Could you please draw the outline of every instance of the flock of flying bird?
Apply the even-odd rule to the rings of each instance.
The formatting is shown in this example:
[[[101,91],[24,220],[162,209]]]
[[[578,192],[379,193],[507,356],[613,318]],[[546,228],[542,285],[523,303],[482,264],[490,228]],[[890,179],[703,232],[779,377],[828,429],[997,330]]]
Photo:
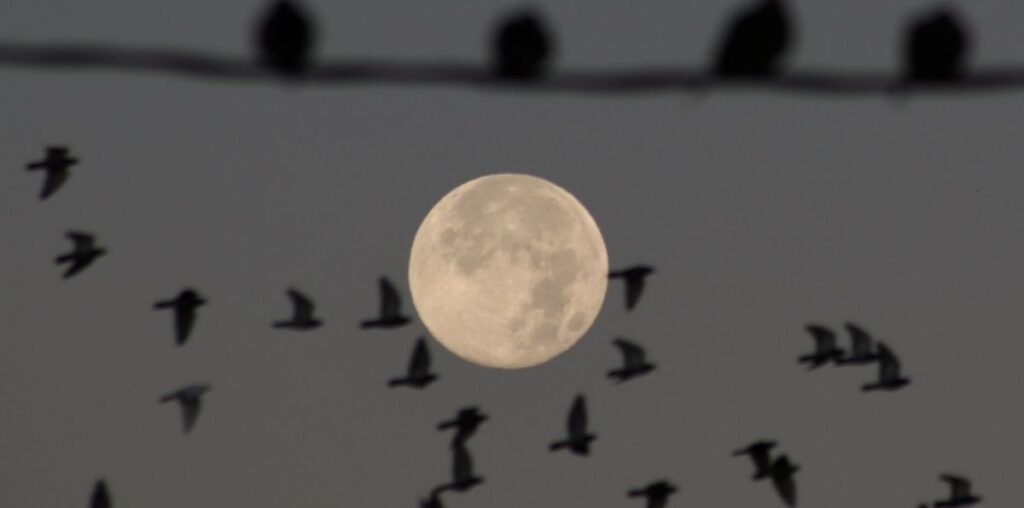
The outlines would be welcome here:
[[[765,78],[779,75],[792,41],[792,24],[782,0],[760,0],[736,14],[722,41],[712,74],[724,78]],[[905,47],[906,67],[905,77],[908,82],[950,82],[964,77],[968,38],[965,30],[951,9],[937,8],[911,22]],[[844,324],[852,342],[848,353],[838,346],[835,331],[814,323],[805,327],[814,339],[815,350],[797,359],[811,370],[829,364],[840,366],[878,363],[878,380],[861,386],[864,391],[901,389],[911,382],[900,373],[900,362],[890,348],[853,323]],[[256,40],[262,63],[277,74],[296,77],[309,70],[314,34],[308,15],[295,2],[283,0],[271,5],[259,27]],[[499,77],[520,80],[541,78],[549,66],[554,46],[547,27],[537,12],[523,10],[507,18],[500,25],[493,40],[494,68]],[[441,508],[441,494],[448,491],[463,492],[485,481],[474,473],[467,441],[488,417],[473,406],[461,409],[453,419],[439,423],[439,430],[452,430],[452,481],[434,488],[421,503],[422,508]],[[734,453],[751,457],[755,467],[754,480],[770,479],[782,501],[791,508],[797,504],[795,473],[800,469],[784,454],[771,457],[777,442],[761,439]],[[176,344],[185,345],[195,324],[198,310],[209,302],[193,288],[185,288],[173,298],[155,302],[154,309],[173,312]],[[27,170],[46,172],[39,199],[49,199],[67,182],[71,167],[79,162],[64,146],[50,146],[42,160],[27,163]],[[564,449],[581,456],[588,455],[596,435],[589,430],[585,397],[581,393],[573,400],[568,416],[566,437],[549,444],[552,451]],[[107,253],[88,232],[70,231],[66,236],[74,243],[71,251],[56,258],[57,264],[67,265],[63,278],[77,275]],[[417,339],[405,375],[388,380],[388,385],[423,389],[439,378],[433,371],[425,339]],[[619,384],[655,370],[640,345],[619,337],[612,342],[622,353],[623,365],[606,373]],[[159,398],[160,402],[175,402],[180,406],[184,433],[190,433],[198,420],[203,395],[212,388],[206,383],[187,384]],[[379,279],[381,298],[380,316],[361,322],[362,328],[396,328],[411,322],[401,311],[399,293],[386,277]],[[296,288],[286,290],[292,306],[292,316],[272,323],[275,328],[303,331],[320,327],[324,322],[316,315],[313,300]],[[971,492],[969,480],[948,473],[939,477],[950,485],[950,498],[934,502],[934,508],[954,508],[976,504],[982,499]],[[643,265],[609,273],[610,279],[624,279],[627,309],[632,310],[639,300],[646,279],[654,269]],[[626,492],[629,497],[644,497],[648,508],[662,508],[677,488],[665,479]],[[97,481],[91,499],[91,508],[111,508],[111,495],[104,480]]]

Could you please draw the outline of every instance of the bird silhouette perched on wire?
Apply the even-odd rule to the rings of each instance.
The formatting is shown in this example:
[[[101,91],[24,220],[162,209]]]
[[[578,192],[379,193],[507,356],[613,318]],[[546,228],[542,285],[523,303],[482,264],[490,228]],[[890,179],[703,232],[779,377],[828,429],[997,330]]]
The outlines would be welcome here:
[[[609,274],[609,279],[623,279],[625,283],[625,290],[626,306],[627,310],[632,310],[638,302],[643,292],[645,285],[645,279],[654,272],[654,268],[648,265],[637,265],[622,270],[612,271]]]
[[[437,379],[439,377],[430,371],[431,361],[425,338],[420,337],[415,344],[405,376],[389,380],[389,386],[393,387],[398,386],[409,386],[413,388],[422,389]]]
[[[306,72],[310,65],[311,54],[315,41],[315,32],[310,17],[300,5],[291,0],[278,0],[271,5],[258,25],[256,36],[256,43],[261,63],[273,72],[288,77],[296,77]]]
[[[173,310],[174,314],[174,325],[177,346],[183,346],[187,341],[195,322],[197,309],[208,302],[193,288],[185,288],[173,299],[157,301],[153,306],[155,310]]]
[[[589,455],[590,447],[591,442],[596,439],[596,435],[587,431],[588,419],[585,397],[581,394],[576,396],[572,404],[567,421],[567,438],[552,443],[549,447],[551,451],[567,448],[575,454],[584,456]]]
[[[811,335],[815,344],[815,348],[813,352],[798,357],[798,363],[806,363],[809,371],[831,362],[836,362],[844,356],[844,351],[836,346],[836,335],[832,330],[824,326],[811,324],[804,327]]]
[[[187,434],[191,432],[198,418],[200,411],[202,398],[211,388],[209,384],[201,383],[197,383],[184,386],[172,392],[163,395],[159,400],[161,403],[174,402],[178,402],[182,416],[182,425],[183,433]]]
[[[627,492],[628,497],[643,497],[647,499],[646,508],[663,508],[667,506],[668,498],[677,490],[674,485],[665,480],[661,480],[650,484],[645,487],[631,490]]]
[[[777,442],[772,440],[761,440],[754,442],[743,448],[733,452],[733,456],[741,456],[746,455],[750,457],[755,467],[755,471],[752,477],[753,481],[769,478],[772,464],[770,453],[773,448],[777,446]]]
[[[964,77],[966,73],[967,59],[971,44],[968,31],[954,10],[948,7],[939,7],[918,15],[909,22],[905,37],[905,79],[911,82],[922,83],[937,83],[957,81]]]
[[[950,486],[950,495],[948,499],[940,501],[934,502],[934,508],[951,508],[971,506],[980,502],[981,498],[971,492],[971,484],[969,480],[961,476],[952,474],[944,474],[939,477]]]
[[[78,158],[70,157],[68,148],[63,146],[49,146],[46,150],[46,155],[44,159],[26,164],[27,171],[45,171],[45,176],[39,199],[44,200],[53,195],[67,180],[70,174],[70,168],[79,162]]]
[[[311,299],[300,291],[294,288],[287,289],[287,294],[292,304],[293,312],[292,317],[286,320],[280,320],[273,323],[273,327],[302,331],[311,330],[322,326],[322,320],[315,316],[315,305]]]
[[[782,0],[757,0],[757,3],[747,7],[734,15],[729,26],[725,30],[712,73],[721,78],[737,78],[748,79],[773,77],[779,74],[794,38],[789,14]]]
[[[373,319],[365,320],[361,323],[361,328],[365,329],[372,328],[395,328],[403,326],[410,322],[410,318],[402,314],[401,309],[401,299],[397,290],[391,282],[385,277],[379,277],[380,303],[380,307],[379,316]]]
[[[497,28],[492,42],[493,64],[496,75],[501,78],[515,80],[527,80],[540,78],[545,74],[555,51],[553,39],[547,26],[539,13],[532,10],[519,10],[502,19]]]
[[[646,353],[642,347],[632,342],[622,338],[615,338],[613,343],[620,351],[623,357],[623,364],[621,368],[615,369],[608,372],[607,376],[621,383],[650,372],[656,368],[655,364],[651,363],[646,360]]]
[[[95,483],[90,499],[90,508],[112,508],[112,498],[106,483],[102,478]]]
[[[73,242],[72,251],[58,256],[55,260],[56,265],[67,264],[68,266],[63,275],[64,280],[70,278],[82,271],[89,266],[99,258],[107,253],[106,249],[102,248],[96,246],[95,237],[91,234],[79,231],[69,231],[65,236]]]

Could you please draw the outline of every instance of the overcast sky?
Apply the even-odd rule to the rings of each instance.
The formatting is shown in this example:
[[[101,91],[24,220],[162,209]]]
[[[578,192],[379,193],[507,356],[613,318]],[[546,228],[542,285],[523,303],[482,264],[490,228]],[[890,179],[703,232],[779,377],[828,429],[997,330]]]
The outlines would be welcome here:
[[[947,495],[936,475],[949,471],[968,475],[991,507],[1019,504],[1019,471],[1024,467],[1020,319],[1024,291],[1020,122],[1024,97],[1017,93],[922,98],[899,106],[881,97],[813,97],[752,91],[710,95],[586,96],[467,89],[224,82],[132,73],[0,68],[3,120],[0,183],[0,337],[0,506],[83,506],[96,478],[107,477],[118,507],[410,506],[449,475],[448,439],[434,427],[464,405],[477,404],[492,417],[470,443],[483,486],[444,501],[454,507],[643,506],[624,491],[666,477],[681,488],[669,506],[782,506],[769,484],[750,482],[751,464],[729,454],[752,439],[773,437],[797,464],[801,507],[911,506]],[[500,171],[543,176],[571,192],[588,208],[603,232],[613,268],[641,262],[658,267],[636,311],[625,312],[621,284],[613,282],[595,325],[577,346],[546,365],[519,371],[490,370],[468,364],[429,342],[441,380],[423,391],[387,389],[386,380],[402,372],[422,323],[391,331],[360,331],[357,323],[377,311],[377,276],[390,275],[407,298],[406,267],[413,234],[432,204],[465,180]],[[264,2],[19,0],[5,4],[0,39],[27,42],[100,42],[134,47],[176,47],[244,57],[250,53],[250,29]],[[701,64],[715,43],[718,26],[736,2],[565,0],[541,4],[559,38],[559,66],[578,68]],[[491,20],[514,3],[463,0],[334,2],[308,1],[322,33],[320,55],[483,60]],[[793,65],[841,70],[895,71],[899,30],[905,15],[928,4],[919,1],[829,2],[794,4],[801,31]],[[808,374],[794,360],[812,346],[803,326],[811,322],[837,327],[851,318],[891,344],[914,383],[900,392],[863,394],[858,387],[876,375],[875,367],[824,368]],[[978,33],[975,63],[1024,62],[1023,4],[978,0],[962,8]],[[549,452],[575,393],[586,393],[597,438],[590,459]],[[67,144],[80,160],[66,186],[46,203],[36,201],[41,178],[22,169],[52,143]],[[149,306],[191,284],[209,299],[187,347],[174,347],[170,316]],[[70,246],[63,236],[68,229],[90,230],[110,253],[76,278],[64,282],[52,259]],[[289,311],[283,289],[295,285],[317,300],[326,326],[307,334],[275,330],[269,324]],[[194,433],[182,436],[177,408],[156,403],[159,394],[197,380],[213,384]],[[610,341],[618,335],[645,345],[658,370],[616,387],[603,374],[620,360]]]

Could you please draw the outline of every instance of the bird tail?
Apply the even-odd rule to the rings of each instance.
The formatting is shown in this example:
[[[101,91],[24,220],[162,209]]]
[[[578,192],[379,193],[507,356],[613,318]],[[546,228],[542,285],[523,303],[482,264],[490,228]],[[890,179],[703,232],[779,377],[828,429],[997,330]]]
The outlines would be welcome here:
[[[170,308],[174,306],[174,303],[169,301],[159,301],[153,304],[153,309],[165,309]]]
[[[568,441],[562,440],[564,441],[559,441],[551,443],[549,446],[549,450],[553,451],[564,448],[568,445]]]

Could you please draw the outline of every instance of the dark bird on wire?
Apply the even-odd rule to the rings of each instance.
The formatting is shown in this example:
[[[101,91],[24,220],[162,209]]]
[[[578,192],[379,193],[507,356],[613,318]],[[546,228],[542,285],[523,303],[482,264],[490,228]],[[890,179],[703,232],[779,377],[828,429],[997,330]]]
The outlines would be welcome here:
[[[90,498],[90,508],[112,508],[112,499],[107,486],[105,480],[101,479],[96,482]]]
[[[797,502],[797,490],[794,475],[800,468],[796,465],[791,463],[786,455],[781,455],[773,461],[769,473],[775,488],[780,497],[785,504],[790,507],[795,507]]]
[[[478,429],[482,422],[486,421],[488,416],[480,412],[476,406],[472,406],[460,409],[454,419],[441,422],[438,426],[439,431],[454,428],[455,432],[451,445],[454,448],[463,447],[466,442]]]
[[[273,327],[278,328],[284,328],[299,331],[311,330],[319,327],[323,324],[320,319],[314,316],[315,306],[311,299],[296,289],[290,288],[287,293],[292,303],[293,309],[293,314],[291,318],[287,320],[280,320],[273,323]]]
[[[900,362],[894,353],[882,342],[878,340],[877,345],[879,368],[879,374],[878,381],[861,386],[863,391],[883,390],[890,391],[898,390],[910,383],[910,379],[902,376],[900,372]]]
[[[493,39],[492,44],[495,71],[500,78],[519,80],[537,79],[545,74],[554,52],[554,44],[548,28],[539,14],[531,10],[522,10],[509,15],[500,22]]]
[[[153,306],[155,310],[163,310],[170,309],[174,311],[174,323],[176,342],[177,346],[183,346],[186,342],[194,325],[197,309],[208,302],[193,288],[185,288],[173,299],[157,301]]]
[[[970,49],[970,41],[968,31],[954,11],[946,7],[942,7],[925,12],[910,21],[906,30],[904,51],[906,79],[911,82],[926,83],[949,82],[961,79],[966,73],[967,56]]]
[[[435,374],[430,372],[431,361],[425,338],[420,337],[415,344],[407,370],[405,377],[389,379],[389,386],[409,386],[414,388],[421,389],[427,386],[439,377]]]
[[[200,383],[184,386],[172,392],[163,395],[159,400],[161,403],[165,403],[174,401],[178,402],[182,413],[183,433],[188,434],[194,426],[199,415],[201,407],[201,400],[205,393],[211,389],[210,384]]]
[[[65,183],[69,176],[70,172],[70,167],[78,163],[78,159],[68,156],[68,149],[63,146],[49,146],[46,150],[46,155],[44,159],[28,163],[26,167],[28,171],[36,171],[41,170],[45,171],[45,178],[39,199],[44,200],[51,196]]]
[[[469,452],[465,447],[460,445],[454,447],[453,452],[452,482],[436,487],[432,493],[432,497],[436,497],[447,490],[453,490],[459,492],[463,492],[483,483],[484,479],[475,475],[473,471],[472,459]]]
[[[259,25],[256,36],[256,43],[262,64],[274,72],[284,76],[296,77],[307,71],[315,36],[309,15],[295,2],[287,0],[279,0],[269,7]]]
[[[628,497],[645,497],[647,500],[646,508],[664,508],[667,504],[669,496],[676,492],[676,487],[667,481],[662,480],[650,484],[645,487],[637,489],[633,489],[628,492]]]
[[[370,320],[366,320],[361,323],[361,328],[394,328],[403,326],[409,323],[410,319],[401,313],[401,299],[398,292],[391,282],[385,277],[380,277],[379,281],[380,295],[380,312],[378,317]]]
[[[719,77],[749,79],[774,77],[780,73],[784,59],[790,47],[793,38],[789,14],[781,0],[760,0],[735,14],[725,32],[719,48],[713,73]]]
[[[830,329],[823,326],[811,324],[805,327],[808,332],[812,335],[815,343],[815,349],[812,353],[803,355],[798,358],[798,363],[804,363],[808,364],[808,370],[812,370],[830,362],[837,362],[844,354],[843,350],[836,346],[836,334]]]
[[[768,440],[760,440],[734,452],[732,456],[739,456],[748,455],[751,459],[755,467],[755,471],[752,477],[753,480],[761,480],[769,477],[771,468],[772,461],[770,455],[771,449],[777,445],[776,441]]]
[[[865,330],[854,323],[846,322],[845,327],[850,337],[851,343],[849,354],[842,357],[837,360],[837,364],[854,364],[854,365],[871,363],[879,359],[878,353],[873,350],[873,340],[870,334]]]
[[[647,265],[638,265],[630,268],[617,271],[612,271],[608,274],[610,279],[615,279],[619,278],[624,279],[625,287],[626,306],[627,310],[632,310],[637,304],[644,289],[645,283],[645,278],[654,272],[654,268]]]
[[[63,278],[67,279],[77,274],[92,264],[98,258],[106,254],[106,249],[95,246],[95,239],[93,235],[88,233],[77,231],[69,231],[65,236],[73,242],[73,249],[71,252],[58,256],[55,261],[56,264],[69,264],[68,269],[63,273]]]
[[[607,373],[608,377],[615,379],[620,383],[627,381],[633,378],[647,373],[651,371],[656,367],[655,364],[646,361],[644,349],[634,343],[622,338],[617,338],[613,340],[613,344],[618,347],[623,357],[623,366],[618,369],[612,370]]]
[[[590,448],[590,444],[597,436],[587,431],[588,417],[584,395],[580,394],[575,397],[568,416],[567,425],[567,436],[565,439],[552,443],[549,448],[553,451],[563,448],[567,448],[575,454],[584,456],[589,455]]]
[[[951,474],[940,475],[940,479],[948,484],[950,488],[950,495],[948,499],[934,503],[934,508],[951,508],[969,506],[979,503],[981,499],[980,497],[971,493],[971,485],[970,481],[963,477]]]

